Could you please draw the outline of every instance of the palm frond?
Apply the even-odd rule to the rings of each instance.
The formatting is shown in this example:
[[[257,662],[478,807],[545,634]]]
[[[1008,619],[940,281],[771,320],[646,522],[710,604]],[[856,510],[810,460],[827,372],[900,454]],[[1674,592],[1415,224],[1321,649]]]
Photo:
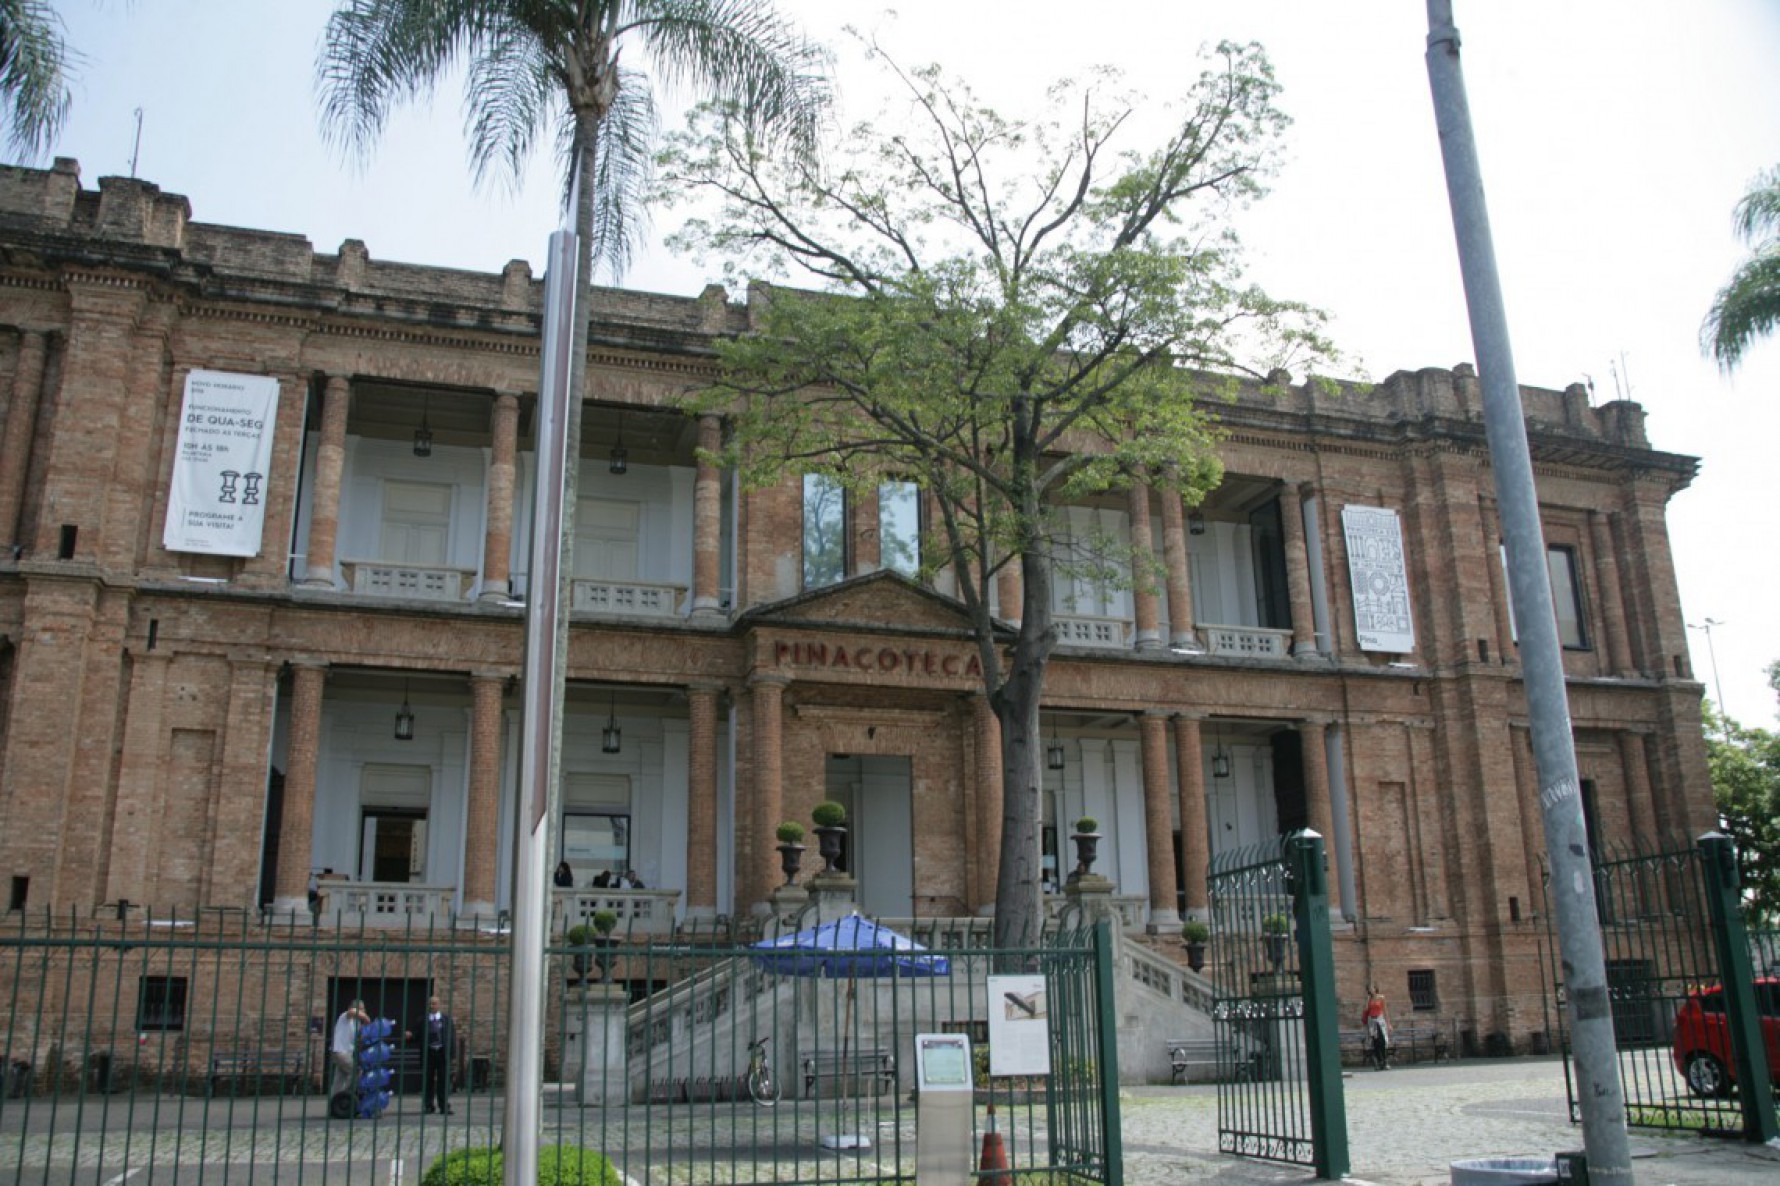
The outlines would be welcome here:
[[[645,197],[653,178],[653,145],[659,126],[659,116],[648,80],[621,66],[619,87],[611,108],[600,123],[595,146],[595,197],[591,247],[593,266],[605,265],[613,277],[621,276],[629,264],[635,245],[647,224]]]
[[[471,58],[465,84],[465,127],[475,179],[480,183],[495,164],[516,184],[540,134],[566,108],[558,70],[532,29],[511,22],[488,31],[481,39],[476,52]]]
[[[1733,213],[1733,222],[1737,235],[1752,246],[1759,246],[1763,239],[1780,235],[1780,166],[1760,174],[1751,184],[1749,190],[1739,202]]]
[[[0,0],[0,117],[5,118],[7,142],[19,160],[34,160],[55,140],[67,116],[70,103],[68,74],[74,58],[64,42],[62,20],[48,0]]]
[[[1732,370],[1738,365],[1748,347],[1780,326],[1780,244],[1771,244],[1738,268],[1729,281],[1718,293],[1702,327],[1702,345],[1724,371]]]

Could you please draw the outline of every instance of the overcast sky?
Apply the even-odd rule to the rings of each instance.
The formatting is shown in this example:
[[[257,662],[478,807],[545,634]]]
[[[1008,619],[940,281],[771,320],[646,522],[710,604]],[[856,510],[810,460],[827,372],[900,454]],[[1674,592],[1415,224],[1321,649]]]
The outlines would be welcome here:
[[[1735,378],[1724,378],[1698,351],[1699,319],[1743,251],[1730,232],[1730,210],[1754,174],[1780,161],[1780,10],[1778,0],[1454,0],[1520,382],[1554,388],[1591,379],[1599,401],[1627,392],[1646,407],[1654,446],[1702,458],[1700,478],[1671,503],[1669,523],[1688,623],[1720,622],[1712,632],[1725,705],[1746,723],[1773,724],[1775,704],[1761,670],[1780,655],[1775,441],[1780,440],[1780,337],[1755,349]],[[1097,0],[1089,5],[1042,0],[904,0],[891,17],[876,0],[781,0],[820,39],[838,41],[843,23],[872,27],[905,61],[939,61],[1008,111],[1032,105],[1048,82],[1109,63],[1154,98],[1178,95],[1197,72],[1196,49],[1224,38],[1261,40],[1272,55],[1294,123],[1288,161],[1271,197],[1241,220],[1255,276],[1274,292],[1328,308],[1354,378],[1473,360],[1423,61],[1427,17],[1421,0]],[[497,270],[512,257],[541,263],[546,235],[557,222],[555,162],[540,158],[519,188],[471,185],[464,152],[460,92],[450,87],[393,122],[369,166],[344,164],[319,137],[311,78],[328,0],[59,0],[82,61],[71,125],[54,151],[79,159],[84,185],[130,170],[138,107],[144,113],[136,174],[190,198],[196,220],[304,234],[322,252],[361,238],[375,259]],[[657,247],[640,257],[624,282],[633,287],[693,295],[707,275]],[[870,73],[843,50],[838,80],[854,118],[875,107]],[[1704,631],[1692,630],[1695,671],[1714,693]]]

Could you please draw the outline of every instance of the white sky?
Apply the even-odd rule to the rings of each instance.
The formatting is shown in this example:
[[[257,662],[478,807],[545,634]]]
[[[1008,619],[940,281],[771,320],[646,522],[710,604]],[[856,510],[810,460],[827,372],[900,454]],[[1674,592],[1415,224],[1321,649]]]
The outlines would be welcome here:
[[[1772,725],[1775,705],[1761,670],[1780,655],[1780,615],[1773,612],[1780,511],[1773,496],[1774,442],[1780,435],[1780,337],[1756,348],[1734,380],[1721,377],[1696,346],[1700,318],[1743,250],[1730,233],[1730,210],[1752,176],[1780,160],[1780,3],[1775,0],[1455,0],[1467,84],[1480,148],[1520,382],[1557,389],[1591,375],[1600,400],[1626,389],[1646,407],[1655,446],[1703,458],[1701,476],[1670,505],[1670,529],[1688,623],[1710,619],[1725,704],[1746,723]],[[881,0],[781,0],[816,36],[833,41],[844,22],[874,26],[904,61],[939,60],[1007,111],[1033,104],[1045,83],[1110,62],[1155,99],[1178,94],[1197,72],[1196,48],[1223,38],[1261,40],[1270,50],[1294,121],[1288,163],[1270,198],[1240,222],[1256,277],[1276,293],[1329,308],[1356,378],[1472,359],[1423,57],[1427,16],[1420,0],[1097,0],[1093,3],[904,0],[888,18]],[[197,220],[304,234],[326,253],[357,237],[376,259],[497,270],[512,257],[541,262],[559,191],[551,159],[539,159],[517,194],[502,185],[471,186],[462,139],[460,91],[441,87],[431,111],[411,109],[393,122],[369,167],[344,166],[318,135],[311,76],[328,0],[62,0],[71,40],[84,55],[71,125],[54,152],[79,159],[84,185],[130,171],[135,107],[145,112],[137,175],[190,198]],[[706,275],[655,247],[625,277],[630,287],[693,295]],[[838,77],[852,117],[868,114],[870,75],[845,54]],[[1713,671],[1702,631],[1691,631],[1696,672],[1711,690]]]

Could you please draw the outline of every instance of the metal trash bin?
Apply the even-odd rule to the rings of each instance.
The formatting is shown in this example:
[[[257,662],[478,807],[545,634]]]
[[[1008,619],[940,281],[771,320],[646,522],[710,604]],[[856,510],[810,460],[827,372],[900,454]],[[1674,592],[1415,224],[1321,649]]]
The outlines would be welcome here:
[[[1491,1157],[1456,1161],[1449,1164],[1451,1186],[1554,1186],[1558,1181],[1555,1159],[1548,1157]]]

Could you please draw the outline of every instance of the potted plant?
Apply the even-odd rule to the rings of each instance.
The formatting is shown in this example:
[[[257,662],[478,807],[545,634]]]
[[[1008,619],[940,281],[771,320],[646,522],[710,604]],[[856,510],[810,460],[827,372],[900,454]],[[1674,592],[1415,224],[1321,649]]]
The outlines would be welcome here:
[[[591,925],[579,924],[569,928],[565,937],[568,944],[576,950],[571,953],[571,964],[576,980],[586,980],[592,961],[590,950],[598,934]]]
[[[1272,913],[1262,919],[1261,927],[1266,953],[1270,963],[1277,968],[1285,959],[1286,941],[1290,931],[1290,919],[1284,913]]]
[[[1210,934],[1209,927],[1203,921],[1189,919],[1183,923],[1181,935],[1191,970],[1198,972],[1204,968],[1206,948]]]
[[[1077,865],[1071,875],[1071,881],[1091,874],[1093,865],[1097,857],[1098,842],[1101,837],[1097,820],[1090,816],[1083,816],[1076,821],[1075,830],[1071,837],[1077,851]]]
[[[794,885],[801,866],[801,858],[807,847],[801,842],[805,839],[806,832],[802,825],[794,821],[785,821],[778,825],[776,835],[779,842],[777,848],[781,857],[781,867],[786,876],[786,885]]]
[[[812,811],[812,816],[818,841],[819,853],[824,861],[823,874],[838,873],[836,866],[842,855],[847,815],[846,808],[840,803],[830,799],[818,803]]]

